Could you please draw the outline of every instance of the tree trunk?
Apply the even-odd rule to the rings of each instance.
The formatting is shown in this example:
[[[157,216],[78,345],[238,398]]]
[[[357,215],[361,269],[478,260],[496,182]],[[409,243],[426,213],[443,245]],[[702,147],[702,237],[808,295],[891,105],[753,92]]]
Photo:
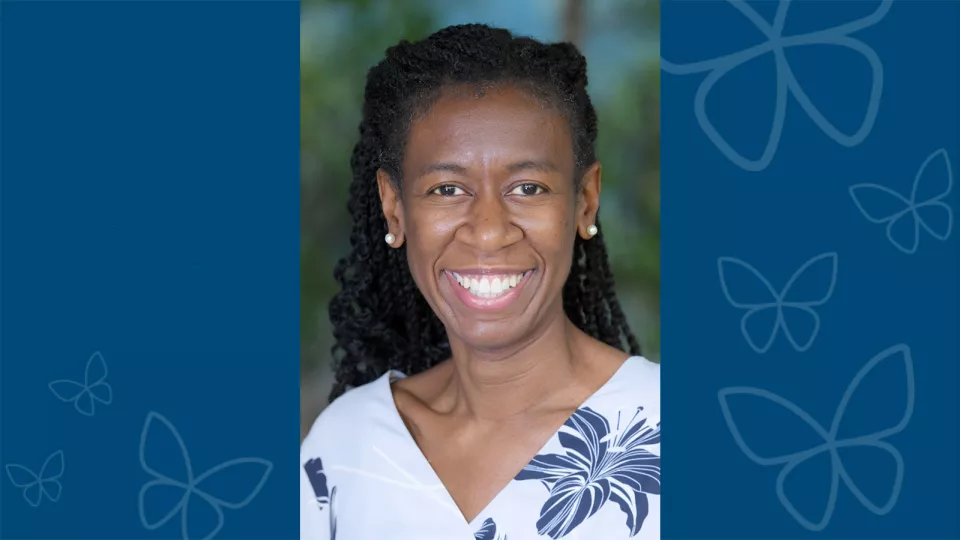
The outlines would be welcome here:
[[[567,0],[563,16],[563,40],[572,43],[578,47],[582,47],[585,19],[585,10],[586,6],[584,0]]]

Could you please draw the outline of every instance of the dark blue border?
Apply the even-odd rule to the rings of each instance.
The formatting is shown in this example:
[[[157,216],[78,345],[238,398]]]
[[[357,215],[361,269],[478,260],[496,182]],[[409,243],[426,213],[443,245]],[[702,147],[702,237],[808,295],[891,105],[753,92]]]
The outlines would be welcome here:
[[[665,442],[663,538],[958,538],[957,417],[957,176],[960,166],[957,97],[959,3],[955,1],[856,0],[774,2],[664,1],[662,7],[662,341]]]
[[[1,538],[182,538],[178,502],[188,488],[203,491],[209,498],[190,497],[188,532],[191,538],[297,538],[297,457],[299,413],[299,3],[279,1],[151,2],[3,2],[0,18],[0,66],[3,84],[0,105],[0,247],[2,254],[0,342]]]

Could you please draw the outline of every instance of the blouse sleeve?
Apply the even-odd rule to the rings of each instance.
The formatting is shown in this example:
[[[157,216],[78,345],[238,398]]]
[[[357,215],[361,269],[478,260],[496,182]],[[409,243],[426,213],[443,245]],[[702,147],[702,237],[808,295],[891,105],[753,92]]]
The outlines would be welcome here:
[[[335,532],[332,528],[330,504],[326,497],[321,498],[316,494],[303,466],[300,467],[300,540],[335,540]]]

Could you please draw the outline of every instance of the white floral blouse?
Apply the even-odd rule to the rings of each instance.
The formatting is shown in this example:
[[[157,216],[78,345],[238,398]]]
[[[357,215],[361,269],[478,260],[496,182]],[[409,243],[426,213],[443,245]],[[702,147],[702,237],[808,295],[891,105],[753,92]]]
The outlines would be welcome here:
[[[338,398],[320,415],[301,447],[301,484],[300,533],[303,540],[537,540],[549,539],[588,540],[648,539],[660,537],[660,422],[659,365],[640,357],[631,357],[606,384],[584,402],[536,455],[472,522],[467,522],[406,428],[394,404],[390,383],[404,375],[393,371]]]

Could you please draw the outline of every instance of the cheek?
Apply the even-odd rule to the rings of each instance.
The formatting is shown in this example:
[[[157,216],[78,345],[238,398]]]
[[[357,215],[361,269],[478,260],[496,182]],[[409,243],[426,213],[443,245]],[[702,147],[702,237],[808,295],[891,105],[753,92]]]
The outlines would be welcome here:
[[[546,277],[548,284],[548,290],[561,287],[569,275],[573,256],[573,248],[575,240],[574,217],[569,207],[559,206],[554,208],[542,208],[525,216],[521,224],[524,230],[528,242],[537,253],[546,267]]]
[[[418,209],[414,212],[410,212],[406,217],[405,239],[408,256],[408,263],[415,278],[422,290],[423,284],[420,279],[433,274],[434,266],[454,232],[456,225],[454,220],[444,213],[433,210],[423,211]]]
[[[566,207],[544,207],[531,211],[523,212],[518,219],[518,224],[523,228],[528,239],[543,256],[554,256],[558,254],[566,254],[572,250],[574,238],[572,237],[574,217]]]
[[[418,249],[428,251],[444,244],[455,231],[461,221],[458,212],[440,209],[419,209],[415,212],[411,212],[407,217],[406,233],[412,243],[416,245]]]

